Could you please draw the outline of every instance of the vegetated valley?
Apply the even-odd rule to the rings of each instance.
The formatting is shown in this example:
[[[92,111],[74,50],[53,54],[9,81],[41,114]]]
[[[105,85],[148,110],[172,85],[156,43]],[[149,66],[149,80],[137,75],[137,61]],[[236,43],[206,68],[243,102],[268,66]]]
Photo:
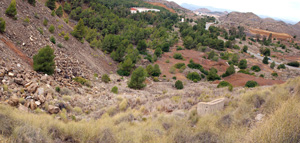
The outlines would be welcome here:
[[[300,54],[299,35],[289,35],[293,32],[281,33],[250,26],[244,23],[238,24],[239,18],[256,17],[251,14],[230,13],[220,17],[197,15],[173,2],[152,0],[44,0],[1,0],[0,5],[0,142],[52,143],[68,143],[95,142],[99,143],[136,142],[216,143],[223,142],[299,142],[300,138],[300,77]]]

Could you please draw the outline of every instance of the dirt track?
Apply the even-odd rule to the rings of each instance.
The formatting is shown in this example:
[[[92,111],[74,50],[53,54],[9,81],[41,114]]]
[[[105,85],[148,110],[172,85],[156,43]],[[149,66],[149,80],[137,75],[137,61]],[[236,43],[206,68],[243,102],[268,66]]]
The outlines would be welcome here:
[[[0,38],[1,40],[2,41],[15,53],[26,63],[30,66],[33,67],[33,60],[27,56],[18,48],[11,42],[10,41],[3,38]]]
[[[290,35],[285,33],[280,33],[268,31],[259,29],[250,29],[250,32],[253,34],[259,34],[263,35],[267,37],[272,33],[272,37],[274,38],[274,37],[278,39],[286,40],[290,40],[294,38]]]

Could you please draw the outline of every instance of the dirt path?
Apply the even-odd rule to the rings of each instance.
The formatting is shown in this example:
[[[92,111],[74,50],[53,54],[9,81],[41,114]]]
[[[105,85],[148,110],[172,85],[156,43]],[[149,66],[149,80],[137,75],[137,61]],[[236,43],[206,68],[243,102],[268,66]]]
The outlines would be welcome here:
[[[11,42],[10,41],[5,39],[6,38],[0,38],[1,40],[2,41],[16,54],[26,63],[30,66],[33,67],[33,60],[26,55],[18,48]]]

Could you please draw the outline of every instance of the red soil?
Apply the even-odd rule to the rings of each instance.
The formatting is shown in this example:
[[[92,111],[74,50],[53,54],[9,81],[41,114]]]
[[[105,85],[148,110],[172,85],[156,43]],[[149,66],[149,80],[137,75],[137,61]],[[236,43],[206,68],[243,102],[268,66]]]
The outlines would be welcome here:
[[[33,60],[27,56],[18,48],[11,42],[10,41],[3,38],[1,38],[1,42],[2,41],[15,53],[26,63],[32,67],[33,67]]]
[[[230,83],[234,86],[236,87],[239,86],[245,86],[246,82],[250,80],[254,80],[255,81],[261,86],[267,85],[280,84],[284,83],[284,81],[278,80],[265,79],[260,77],[256,77],[251,75],[241,73],[237,73],[235,74],[234,74],[230,76],[224,78],[224,80]]]

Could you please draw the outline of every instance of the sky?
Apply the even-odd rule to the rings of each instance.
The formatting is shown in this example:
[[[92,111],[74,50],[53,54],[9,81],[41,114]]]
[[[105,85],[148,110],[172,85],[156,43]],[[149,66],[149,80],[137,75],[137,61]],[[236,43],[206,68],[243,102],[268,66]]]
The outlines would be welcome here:
[[[244,12],[252,12],[258,15],[262,15],[267,16],[274,18],[278,18],[296,22],[300,22],[300,0],[167,0],[169,1],[173,1],[179,4],[186,3],[201,6],[211,6],[211,7],[227,9],[235,11]]]

